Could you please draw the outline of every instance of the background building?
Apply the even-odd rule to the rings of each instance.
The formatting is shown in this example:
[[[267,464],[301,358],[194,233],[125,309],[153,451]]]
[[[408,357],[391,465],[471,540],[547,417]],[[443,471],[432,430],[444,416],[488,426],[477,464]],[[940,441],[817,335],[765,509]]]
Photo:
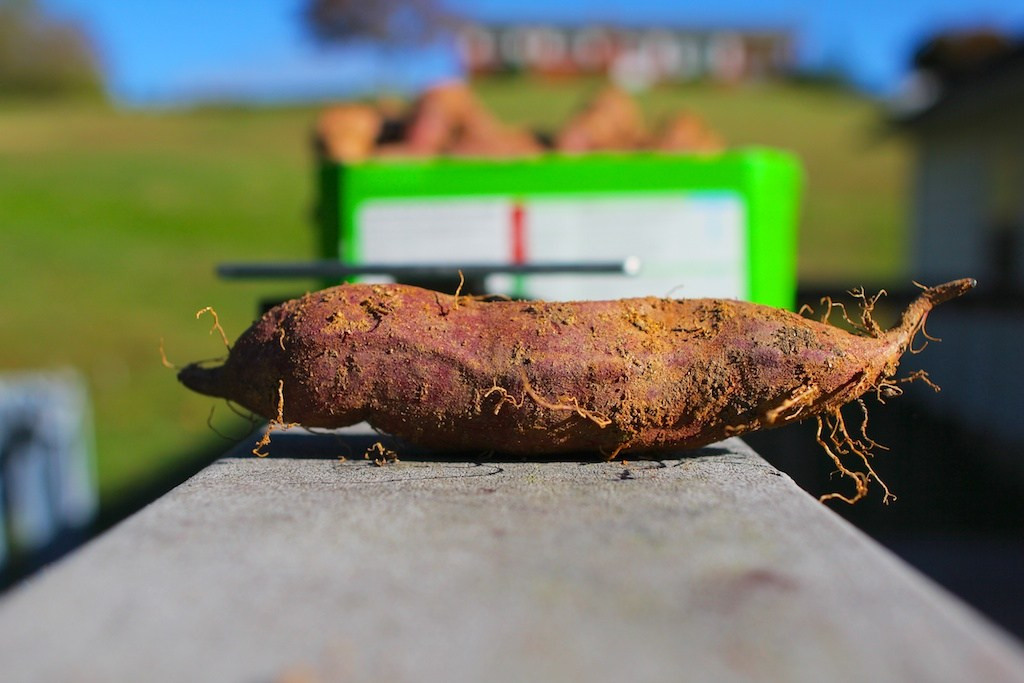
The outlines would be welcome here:
[[[927,285],[966,276],[977,278],[980,288],[941,316],[948,340],[929,349],[929,362],[945,391],[931,403],[933,409],[955,417],[977,432],[1000,437],[1012,443],[1020,443],[1020,383],[1024,373],[1024,362],[1018,352],[1024,333],[1024,116],[1024,44],[1013,45],[976,34],[957,37],[939,37],[918,52],[916,84],[917,107],[905,113],[898,122],[915,146],[912,199],[912,272]],[[1024,477],[1024,465],[1015,452],[998,450],[988,454]]]
[[[675,82],[699,79],[732,82],[780,77],[793,70],[794,60],[791,37],[785,32],[743,32],[720,30],[684,30],[660,28],[628,28],[597,25],[562,26],[542,24],[470,24],[461,28],[458,35],[459,52],[469,72],[475,75],[506,72],[524,72],[555,75],[609,75],[617,81],[645,85],[665,81]]]

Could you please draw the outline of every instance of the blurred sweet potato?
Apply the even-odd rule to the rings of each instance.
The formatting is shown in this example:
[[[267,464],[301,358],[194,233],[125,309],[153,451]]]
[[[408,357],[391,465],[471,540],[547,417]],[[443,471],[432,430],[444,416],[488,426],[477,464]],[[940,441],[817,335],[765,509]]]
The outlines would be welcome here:
[[[510,157],[538,154],[549,147],[568,153],[654,149],[671,152],[716,152],[724,148],[724,141],[701,117],[684,111],[669,117],[654,137],[649,134],[639,107],[627,93],[615,87],[604,88],[563,126],[554,138],[542,144],[536,135],[524,129],[504,123],[484,106],[465,82],[449,81],[428,88],[400,115],[393,102],[376,107],[358,104],[331,107],[323,112],[316,124],[316,143],[320,157],[348,163],[358,162],[371,157],[423,157],[447,155],[457,156]]]
[[[323,158],[351,163],[361,161],[371,156],[383,123],[383,118],[375,108],[369,105],[358,104],[335,105],[323,111],[318,118],[315,127],[315,147],[319,155]]]
[[[682,111],[668,117],[658,133],[653,143],[653,148],[663,151],[680,152],[717,152],[723,150],[725,145],[718,133],[711,129],[703,118],[690,112]]]
[[[641,148],[647,143],[647,133],[641,112],[635,101],[621,89],[609,87],[599,92],[597,96],[564,126],[556,138],[556,149],[567,152],[582,152],[596,150],[625,150]]]

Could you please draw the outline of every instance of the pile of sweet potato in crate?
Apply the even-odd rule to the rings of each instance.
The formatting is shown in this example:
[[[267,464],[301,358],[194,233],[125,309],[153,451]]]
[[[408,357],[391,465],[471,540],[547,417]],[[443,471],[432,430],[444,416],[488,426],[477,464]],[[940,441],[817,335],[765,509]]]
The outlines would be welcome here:
[[[429,89],[412,103],[408,110],[395,113],[371,104],[343,104],[326,109],[316,123],[316,145],[323,158],[343,162],[356,162],[372,157],[421,157],[438,155],[500,157],[532,155],[551,150],[570,153],[582,153],[601,150],[629,150],[652,149],[673,152],[712,152],[721,150],[724,145],[719,135],[698,115],[683,111],[670,116],[653,132],[649,129],[637,104],[628,94],[615,87],[608,87],[598,93],[553,135],[540,134],[502,122],[479,101],[470,88],[460,82],[451,82]]]

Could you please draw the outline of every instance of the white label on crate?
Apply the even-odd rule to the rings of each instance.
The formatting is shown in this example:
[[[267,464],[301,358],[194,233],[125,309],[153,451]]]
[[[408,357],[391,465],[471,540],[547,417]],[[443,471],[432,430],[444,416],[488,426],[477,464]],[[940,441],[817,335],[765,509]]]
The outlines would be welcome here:
[[[395,264],[400,263],[506,263],[509,259],[509,226],[510,200],[506,198],[463,198],[447,199],[418,198],[414,199],[384,199],[367,201],[361,207],[357,217],[358,252],[364,262]]]
[[[546,299],[613,298],[636,296],[719,297],[744,298],[747,294],[747,259],[745,217],[741,200],[735,194],[706,193],[702,194],[636,195],[596,198],[532,199],[527,206],[525,232],[527,236],[526,257],[538,261],[577,259],[606,260],[637,256],[641,263],[640,274],[632,278],[610,275],[563,278],[547,276],[530,278],[528,295]]]
[[[523,295],[548,299],[601,299],[637,296],[715,297],[744,298],[748,295],[748,260],[744,204],[738,194],[727,192],[645,193],[531,197],[522,201],[507,197],[490,198],[382,199],[365,202],[358,215],[359,253],[365,262],[404,263],[473,263],[576,262],[620,260],[635,255],[641,261],[640,275],[549,275],[524,278]],[[495,275],[487,280],[491,291],[510,291],[512,279]]]

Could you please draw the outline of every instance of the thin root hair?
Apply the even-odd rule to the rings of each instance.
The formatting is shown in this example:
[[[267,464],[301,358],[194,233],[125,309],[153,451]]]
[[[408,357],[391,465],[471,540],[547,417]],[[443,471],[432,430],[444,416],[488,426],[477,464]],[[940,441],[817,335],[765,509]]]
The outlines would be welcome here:
[[[458,273],[460,280],[459,284],[454,294],[454,298],[453,309],[458,309],[459,305],[460,295],[462,289],[465,283],[465,278],[463,272],[459,268]]]
[[[168,360],[165,349],[164,338],[161,337],[159,341],[159,350],[163,367],[170,369],[177,370],[180,368]]]
[[[876,448],[886,451],[890,451],[889,447],[879,443],[872,438],[868,436],[867,431],[869,421],[868,410],[867,406],[863,398],[858,398],[856,401],[861,410],[862,416],[862,420],[860,428],[860,433],[864,441],[870,450]]]
[[[878,444],[866,436],[867,416],[866,406],[862,406],[864,418],[860,429],[865,441],[852,437],[848,430],[840,408],[835,408],[825,414],[816,416],[817,424],[816,439],[818,443],[835,464],[839,473],[852,479],[855,485],[855,492],[852,497],[837,492],[823,495],[818,499],[822,502],[837,499],[850,504],[856,503],[867,495],[869,482],[873,479],[879,483],[883,490],[883,503],[888,504],[896,498],[875,471],[870,461],[872,447]],[[865,471],[856,471],[843,464],[842,456],[857,456]],[[829,432],[823,436],[826,426]]]
[[[849,294],[859,301],[861,306],[861,318],[860,329],[870,336],[879,338],[882,334],[882,330],[878,324],[873,318],[872,313],[879,299],[887,294],[886,290],[882,289],[872,297],[868,297],[863,287],[858,287],[850,290]]]
[[[217,404],[212,404],[206,422],[209,429],[220,438],[231,443],[236,443],[240,441],[250,434],[255,426],[255,423],[251,423],[248,431],[236,437],[233,437],[224,433],[213,424],[213,418]]]
[[[228,399],[225,399],[225,403],[232,412],[239,417],[248,421],[251,425],[254,428],[260,421],[257,415],[251,411],[247,410],[243,410],[232,401]]]
[[[278,399],[277,414],[275,418],[269,421],[267,429],[252,450],[253,454],[259,457],[266,457],[269,453],[261,450],[270,444],[270,436],[273,431],[281,429],[285,429],[297,426],[297,423],[286,423],[283,416],[284,412],[283,380],[279,380],[278,391]]]
[[[225,346],[230,352],[231,348],[231,345],[225,332],[219,321],[219,316],[211,305],[197,311],[196,316],[197,321],[204,313],[210,313],[214,319],[214,323],[209,333],[212,334],[214,330],[218,331]]]
[[[581,407],[576,397],[571,397],[571,403],[553,403],[540,396],[533,388],[530,383],[526,374],[525,369],[520,368],[521,377],[526,394],[540,406],[550,410],[560,410],[573,411],[581,417],[590,420],[596,424],[601,428],[604,428],[611,424],[612,420],[600,413],[586,409]]]
[[[920,380],[935,391],[936,393],[941,391],[941,387],[934,382],[930,377],[928,372],[924,370],[917,370],[905,377],[896,379],[896,383],[911,383],[915,381]]]
[[[506,403],[517,409],[521,409],[524,405],[527,397],[531,398],[536,404],[545,409],[574,412],[581,417],[590,420],[603,429],[612,423],[611,419],[600,413],[582,407],[576,397],[572,397],[569,401],[556,403],[549,401],[536,392],[529,381],[525,369],[520,368],[520,374],[524,394],[517,399],[506,389],[498,385],[496,380],[492,381],[492,387],[482,394],[482,398],[487,398],[493,394],[499,394],[499,399],[494,408],[494,415],[499,414],[500,410]],[[621,448],[620,446],[609,459],[613,458]]]

